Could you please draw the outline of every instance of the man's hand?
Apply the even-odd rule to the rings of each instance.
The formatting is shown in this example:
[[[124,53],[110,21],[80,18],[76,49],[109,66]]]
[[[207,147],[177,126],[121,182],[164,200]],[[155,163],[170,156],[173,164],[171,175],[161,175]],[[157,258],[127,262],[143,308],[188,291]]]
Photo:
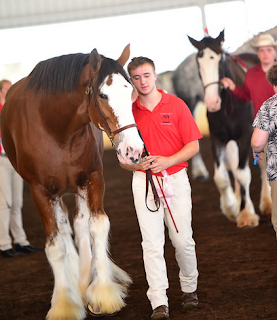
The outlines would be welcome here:
[[[221,79],[220,81],[226,90],[228,87],[232,92],[235,88],[235,83],[229,78],[225,77]]]
[[[147,170],[149,169],[154,173],[158,173],[164,170],[173,165],[171,162],[170,157],[160,156],[152,156],[150,155],[143,159],[142,162],[143,170]]]

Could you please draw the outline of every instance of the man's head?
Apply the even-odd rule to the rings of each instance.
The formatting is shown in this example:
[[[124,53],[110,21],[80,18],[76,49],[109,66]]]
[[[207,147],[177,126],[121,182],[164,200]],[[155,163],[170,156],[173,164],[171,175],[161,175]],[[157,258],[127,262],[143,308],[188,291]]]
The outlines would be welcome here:
[[[257,51],[262,47],[273,47],[276,51],[277,49],[277,43],[271,35],[267,33],[262,33],[258,35],[257,41],[256,43],[252,42],[250,42],[251,46]]]
[[[7,91],[8,91],[12,84],[9,80],[4,79],[0,81],[0,103],[3,105],[4,104]]]
[[[128,72],[133,83],[135,87],[139,94],[143,95],[147,95],[156,90],[156,75],[154,62],[150,59],[145,57],[137,57],[132,59],[130,63],[128,65]]]
[[[154,62],[150,59],[149,58],[140,56],[141,57],[136,57],[132,59],[130,63],[129,62],[127,69],[128,67],[128,72],[131,77],[131,72],[141,66],[145,64],[150,64],[152,66],[154,73],[155,71],[155,66]]]
[[[259,35],[256,43],[251,42],[251,46],[255,49],[262,65],[267,65],[269,66],[273,64],[276,57],[277,51],[277,44],[273,37],[269,34],[265,33],[263,33]]]
[[[267,80],[274,88],[275,94],[277,91],[277,65],[273,65],[268,71],[266,75]]]

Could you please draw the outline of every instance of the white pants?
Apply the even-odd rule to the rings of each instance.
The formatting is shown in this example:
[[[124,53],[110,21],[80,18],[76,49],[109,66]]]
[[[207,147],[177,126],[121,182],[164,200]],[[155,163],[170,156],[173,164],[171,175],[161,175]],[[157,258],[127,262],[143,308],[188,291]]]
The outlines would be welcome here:
[[[168,209],[163,206],[163,198],[158,212],[152,212],[148,210],[145,204],[146,174],[139,171],[134,172],[132,186],[136,211],[142,237],[142,244],[144,264],[149,288],[147,292],[147,296],[153,309],[161,305],[168,305],[168,299],[165,291],[169,288],[166,266],[164,257],[165,231],[164,222],[168,229],[170,239],[175,250],[175,256],[180,270],[179,275],[181,291],[189,293],[196,291],[198,275],[195,247],[195,243],[192,237],[191,216],[191,210],[192,206],[191,199],[191,189],[186,170],[185,168],[177,173],[170,176],[171,183],[173,187],[173,194],[169,206],[178,230],[177,234]],[[149,186],[148,199],[148,208],[155,209],[153,198],[152,190]],[[153,175],[153,181],[158,189],[156,177]],[[162,186],[164,178],[159,177],[159,180]]]
[[[10,234],[10,230],[13,237],[14,243],[18,243],[21,245],[29,245],[29,242],[27,240],[25,232],[23,228],[22,219],[22,213],[21,211],[23,203],[23,180],[18,174],[12,166],[8,158],[0,156],[0,250],[7,250],[12,248],[12,240]]]

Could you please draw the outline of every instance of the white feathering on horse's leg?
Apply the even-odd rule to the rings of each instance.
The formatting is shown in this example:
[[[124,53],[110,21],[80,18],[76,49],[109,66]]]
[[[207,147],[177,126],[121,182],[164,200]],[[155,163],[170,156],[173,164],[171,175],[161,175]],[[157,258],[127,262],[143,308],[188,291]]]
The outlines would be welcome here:
[[[52,267],[54,275],[54,288],[51,303],[51,308],[46,316],[47,320],[83,320],[86,316],[85,310],[78,287],[77,282],[75,278],[76,272],[72,273],[69,265],[72,261],[67,259],[64,241],[65,240],[59,233],[58,235],[51,245],[46,245],[46,253],[48,260]]]
[[[90,230],[93,241],[92,250],[93,248],[93,258],[92,271],[93,279],[86,292],[86,299],[93,310],[100,310],[101,314],[112,314],[122,309],[125,305],[124,298],[126,297],[128,284],[131,282],[129,276],[112,262],[108,255],[108,238],[110,226],[108,216],[102,214],[97,217],[90,218]]]
[[[49,311],[46,317],[47,320],[84,320],[86,317],[86,313],[82,303],[82,307],[81,308],[79,302],[78,304],[73,302],[71,297],[66,296],[67,292],[65,291],[61,292],[57,295],[61,295],[64,299],[59,299]]]
[[[235,194],[230,186],[223,191],[225,192],[221,192],[220,201],[220,205],[222,212],[230,221],[235,222],[237,217],[239,213],[239,203],[237,200],[237,196],[236,198]]]

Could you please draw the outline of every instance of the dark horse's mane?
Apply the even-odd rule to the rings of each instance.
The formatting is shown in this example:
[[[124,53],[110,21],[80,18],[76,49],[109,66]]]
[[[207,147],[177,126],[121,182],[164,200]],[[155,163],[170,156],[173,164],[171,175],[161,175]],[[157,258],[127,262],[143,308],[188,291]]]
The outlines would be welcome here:
[[[78,54],[74,54],[64,55],[39,62],[28,76],[28,80],[27,89],[31,89],[36,92],[42,90],[48,94],[55,94],[59,92],[71,92],[76,89],[82,70],[89,60],[89,54],[76,53]],[[115,61],[101,55],[102,61],[101,67],[97,79],[97,87],[102,83],[105,77],[113,72],[118,72],[122,74],[125,79],[129,81],[127,74],[121,65]]]

